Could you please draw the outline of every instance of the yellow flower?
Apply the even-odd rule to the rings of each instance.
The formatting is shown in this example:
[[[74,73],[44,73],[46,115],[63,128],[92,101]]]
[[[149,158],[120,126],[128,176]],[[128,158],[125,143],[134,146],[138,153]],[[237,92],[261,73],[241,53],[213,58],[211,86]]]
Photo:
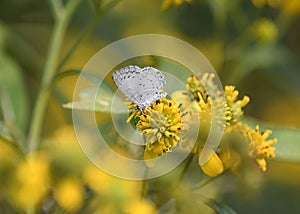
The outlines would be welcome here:
[[[234,148],[226,146],[227,147],[222,147],[220,154],[220,158],[224,167],[224,171],[225,170],[229,169],[233,174],[238,175],[239,175],[239,170],[238,170],[240,165],[242,161],[241,156],[241,154],[234,149]],[[240,137],[239,135],[238,137]]]
[[[206,92],[205,87],[202,83],[200,79],[194,75],[193,75],[187,79],[186,89],[190,92],[197,101],[201,103],[200,104],[206,103],[208,96]]]
[[[88,163],[87,158],[83,152],[77,140],[74,130],[71,126],[62,126],[56,130],[52,137],[47,139],[47,143],[45,146],[48,152],[48,156],[53,174],[55,174],[55,178],[58,179],[61,177],[72,176],[77,176],[81,175],[84,168],[87,163]]]
[[[274,8],[278,8],[279,7],[281,2],[283,1],[281,0],[267,0],[267,4],[271,7]]]
[[[197,77],[193,75],[187,79],[186,89],[191,93],[193,97],[198,103],[201,122],[210,123],[212,115],[211,117],[212,111],[215,115],[214,116],[217,120],[224,121],[228,116],[229,112],[224,99],[221,92],[217,88],[213,80],[215,77],[215,73],[205,73]],[[214,100],[210,97],[207,91],[211,91],[215,92],[215,96]]]
[[[265,6],[266,4],[271,7],[274,8],[275,8],[279,7],[282,0],[252,0],[253,5],[256,7],[261,8]]]
[[[166,10],[173,6],[179,6],[183,4],[185,2],[189,3],[193,0],[163,0],[161,7],[162,10]]]
[[[296,15],[300,13],[300,1],[298,0],[252,0],[253,5],[258,8],[261,8],[267,5],[273,8],[278,8],[284,13],[288,15],[292,16]]]
[[[107,174],[92,164],[86,168],[83,178],[86,183],[96,194],[100,196],[99,199],[101,200],[103,207],[108,207],[113,206],[113,208],[122,209],[128,205],[132,201],[139,199],[140,195],[141,187],[141,183],[136,181],[131,181],[119,179],[108,174]]]
[[[151,106],[144,110],[142,114],[138,115],[139,122],[135,125],[144,134],[146,141],[146,146],[144,156],[145,159],[151,159],[158,156],[163,154],[165,152],[170,152],[180,141],[179,133],[181,130],[181,117],[179,108],[173,100],[169,100],[165,98],[160,99],[152,102]]]
[[[268,19],[264,18],[263,18],[254,22],[253,26],[252,27],[252,33],[255,38],[258,42],[267,44],[270,43],[274,42],[277,39],[278,35],[278,29],[274,22]]]
[[[112,177],[99,169],[95,166],[91,164],[85,169],[84,174],[84,178],[85,182],[89,185],[90,188],[97,192],[104,192],[108,191],[109,188],[113,181]]]
[[[226,116],[226,125],[228,126],[233,125],[240,121],[240,120],[243,116],[244,113],[242,109],[245,106],[249,103],[250,99],[248,96],[244,96],[242,100],[237,100],[239,93],[235,88],[234,86],[225,86],[224,94],[225,94],[226,103],[227,107]]]
[[[266,3],[266,0],[252,0],[253,5],[259,8],[263,7]]]
[[[128,204],[128,209],[126,213],[128,212],[130,214],[142,214],[140,213],[147,214],[152,214],[156,213],[156,212],[155,208],[153,204],[146,200],[140,200],[142,199],[135,201],[134,201]]]
[[[57,201],[61,207],[67,210],[72,212],[76,212],[82,205],[83,201],[84,189],[81,183],[80,182],[73,179],[69,179],[61,181],[60,181],[58,185],[55,189],[55,194]]]
[[[282,11],[286,14],[293,16],[294,15],[298,15],[300,12],[300,1],[298,0],[282,0],[281,7],[282,7]]]
[[[50,185],[50,180],[49,169],[47,160],[44,155],[40,154],[32,154],[28,159],[20,165],[16,173],[16,183],[15,188],[17,189],[12,189],[13,199],[17,206],[25,210],[31,210],[40,203],[42,199],[48,192]]]
[[[250,150],[249,152],[249,156],[255,159],[257,163],[262,170],[262,171],[266,171],[267,167],[266,158],[271,158],[275,157],[275,148],[273,145],[277,143],[277,138],[269,140],[267,139],[270,135],[273,132],[270,130],[266,130],[260,133],[259,130],[259,126],[257,126],[254,130],[249,127],[246,125],[243,126],[243,131],[249,141]]]
[[[131,112],[127,120],[127,124],[128,123],[134,118],[139,117],[142,113],[143,112],[137,109],[137,105],[136,104],[131,102],[128,99],[125,103],[128,107],[128,108]]]
[[[201,112],[201,110],[197,102],[194,100],[192,98],[188,92],[183,90],[179,90],[172,93],[171,97],[176,103],[179,107],[181,114],[181,128],[180,132],[181,140],[181,146],[186,147],[188,147],[192,149],[195,147],[195,142],[197,134],[198,134],[200,121],[199,112]],[[192,150],[193,153],[196,153],[197,151]]]

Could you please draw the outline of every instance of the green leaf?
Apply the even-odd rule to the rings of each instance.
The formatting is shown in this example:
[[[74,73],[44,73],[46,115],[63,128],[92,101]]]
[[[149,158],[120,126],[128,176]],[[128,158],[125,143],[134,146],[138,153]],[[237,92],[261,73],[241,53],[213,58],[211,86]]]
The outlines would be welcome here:
[[[235,50],[233,56],[236,64],[234,68],[232,68],[231,74],[229,79],[233,83],[237,83],[244,79],[257,69],[264,69],[268,70],[269,69],[273,71],[274,67],[277,67],[282,64],[286,65],[287,60],[291,58],[291,53],[284,47],[278,45],[264,46],[257,45],[252,47],[244,49],[239,49]]]
[[[279,161],[291,162],[296,163],[300,163],[300,129],[294,128],[282,127],[266,123],[263,122],[253,118],[248,117],[244,119],[243,118],[243,122],[249,125],[254,128],[256,126],[254,125],[259,125],[261,131],[268,129],[272,130],[272,134],[269,139],[275,138],[279,139],[278,140],[277,144],[275,144],[275,149],[276,147],[275,154],[275,159]]]
[[[1,100],[1,104],[4,117],[9,114],[9,121],[4,121],[19,128],[24,130],[26,126],[28,118],[28,99],[23,80],[21,73],[21,69],[15,62],[15,61],[3,53],[0,52],[0,82]]]
[[[201,193],[188,191],[189,190],[182,188],[178,188],[180,189],[176,189],[176,196],[175,194],[176,205],[175,203],[177,213],[181,213],[202,214],[215,214],[216,212],[214,208],[207,203],[208,199],[204,197]],[[209,189],[208,192],[204,192],[209,195],[214,194]]]
[[[1,41],[3,44],[3,49],[4,47],[6,53],[14,58],[22,68],[25,68],[25,70],[34,75],[40,75],[44,61],[44,59],[40,53],[26,40],[22,38],[22,36],[17,33],[13,32],[10,28],[0,21],[0,48],[1,46]]]
[[[283,129],[275,128],[270,128],[273,132],[272,136],[278,139],[278,143],[274,146],[276,147],[275,154],[276,154],[275,159],[283,161],[287,161],[300,163],[300,154],[299,156],[300,150],[300,131],[299,129],[291,128],[281,128]]]
[[[80,99],[79,101],[74,101],[63,104],[64,108],[80,110],[96,111],[106,113],[128,113],[128,110],[125,104],[124,105],[125,100],[118,96],[108,83],[107,83],[98,75],[86,72],[83,72],[80,74],[93,84],[93,86],[81,90],[79,95]],[[102,82],[99,88],[97,84]]]
[[[158,214],[167,214],[176,213],[176,200],[172,198],[172,199],[169,200],[161,206],[160,207],[158,210]]]
[[[212,199],[206,199],[205,202],[207,205],[214,209],[217,214],[236,214],[236,212],[231,208],[227,205],[223,203],[216,201]]]

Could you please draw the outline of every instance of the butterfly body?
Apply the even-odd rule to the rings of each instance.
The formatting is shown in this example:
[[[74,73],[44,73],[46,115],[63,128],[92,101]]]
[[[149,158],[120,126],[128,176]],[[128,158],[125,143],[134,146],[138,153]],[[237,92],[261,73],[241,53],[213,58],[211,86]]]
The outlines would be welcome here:
[[[112,76],[115,83],[119,89],[129,100],[137,105],[139,109],[144,109],[151,105],[151,102],[167,96],[167,93],[162,91],[162,90],[166,83],[164,79],[164,75],[158,70],[152,67],[146,67],[142,68],[135,66],[130,65],[130,66],[122,68],[114,72]]]

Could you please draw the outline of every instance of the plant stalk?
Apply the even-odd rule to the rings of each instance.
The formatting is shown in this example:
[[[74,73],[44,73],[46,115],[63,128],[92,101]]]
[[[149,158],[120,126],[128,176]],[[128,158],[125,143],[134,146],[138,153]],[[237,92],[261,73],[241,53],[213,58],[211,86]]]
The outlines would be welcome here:
[[[107,5],[101,12],[97,13],[94,17],[89,23],[85,29],[74,44],[68,51],[59,64],[57,70],[61,70],[62,68],[66,63],[72,56],[75,52],[75,51],[87,37],[89,37],[97,25],[98,23],[105,14],[111,10],[114,6],[118,4],[121,0],[114,0],[107,4]]]
[[[40,88],[35,105],[34,106],[28,137],[28,151],[32,152],[36,150],[39,142],[42,128],[43,121],[48,99],[50,94],[50,90],[49,89],[57,69],[56,65],[57,65],[58,58],[60,49],[71,17],[81,0],[69,0],[64,10],[60,16],[56,18],[48,52],[45,67],[44,67],[42,80]]]

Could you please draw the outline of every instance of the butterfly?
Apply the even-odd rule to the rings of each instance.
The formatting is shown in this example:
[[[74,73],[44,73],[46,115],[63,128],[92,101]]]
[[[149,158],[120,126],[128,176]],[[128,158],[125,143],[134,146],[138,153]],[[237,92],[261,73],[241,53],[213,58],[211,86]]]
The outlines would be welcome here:
[[[167,93],[162,91],[166,83],[164,76],[161,71],[152,67],[147,67],[141,68],[137,66],[130,65],[130,66],[122,68],[116,71],[112,75],[112,77],[119,90],[132,102],[136,104],[138,109],[142,110],[146,108],[151,105],[151,102],[167,96]]]

